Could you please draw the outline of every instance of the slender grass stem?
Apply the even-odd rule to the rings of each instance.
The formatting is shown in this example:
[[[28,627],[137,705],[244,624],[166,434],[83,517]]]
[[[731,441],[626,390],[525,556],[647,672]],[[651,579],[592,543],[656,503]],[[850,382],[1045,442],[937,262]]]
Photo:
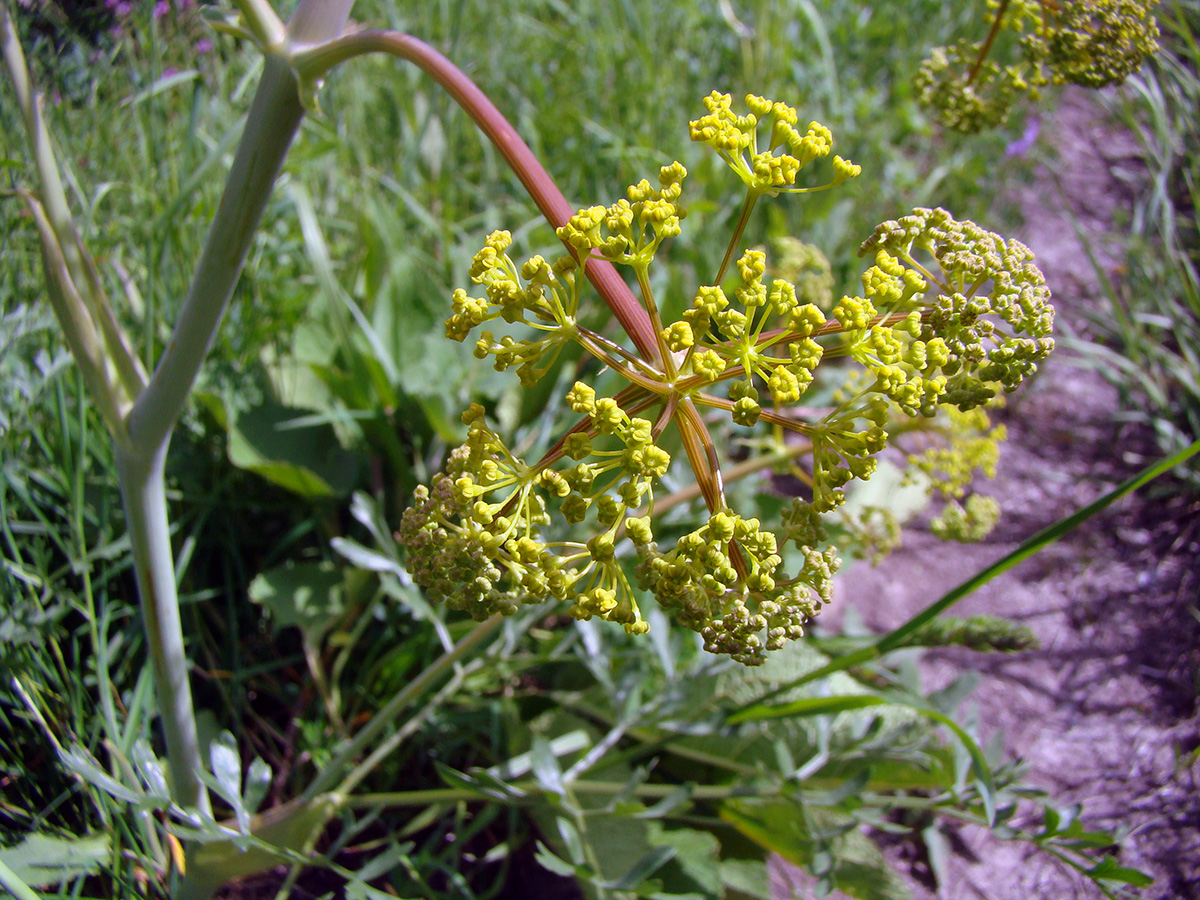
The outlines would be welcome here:
[[[1147,467],[1095,501],[1039,531],[1023,542],[1011,553],[969,578],[923,609],[904,623],[864,648],[838,657],[826,665],[780,685],[752,700],[739,705],[728,719],[730,723],[771,716],[771,708],[762,705],[800,685],[832,674],[869,663],[902,646],[912,633],[993,578],[1047,546],[1123,497],[1200,453],[1200,441],[1196,441],[1183,450]]]
[[[728,245],[723,259],[713,284],[719,286],[723,280],[729,264],[734,254],[759,195],[753,191],[749,191],[741,209],[739,217]]]
[[[357,783],[364,773],[352,768],[353,760],[370,748],[405,710],[491,635],[503,621],[503,617],[495,615],[476,626],[454,648],[429,666],[405,688],[392,697],[351,740],[344,745],[308,786],[303,795],[304,799],[311,799],[345,782]],[[337,793],[347,793],[340,787]]]

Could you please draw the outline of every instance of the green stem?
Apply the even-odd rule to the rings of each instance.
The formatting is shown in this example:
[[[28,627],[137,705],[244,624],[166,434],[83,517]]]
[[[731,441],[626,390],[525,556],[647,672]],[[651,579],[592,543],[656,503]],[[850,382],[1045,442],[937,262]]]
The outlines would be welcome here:
[[[363,775],[358,769],[351,769],[354,759],[369,748],[390,727],[394,720],[461,660],[494,632],[503,621],[503,617],[496,615],[474,627],[451,651],[426,668],[421,674],[383,706],[361,730],[325,766],[304,792],[303,797],[308,800],[328,791],[336,784],[350,782],[356,785]],[[342,787],[337,793],[347,793]]]
[[[435,804],[485,800],[480,792],[465,788],[443,788],[439,789],[361,794],[348,798],[346,807],[356,809],[372,809],[384,807],[423,807]],[[642,799],[659,800],[678,792],[680,786],[675,784],[640,784],[630,789],[628,782],[576,779],[571,782],[571,790],[578,794],[615,796],[626,792]],[[721,800],[736,796],[776,796],[779,791],[778,786],[769,784],[758,787],[742,783],[722,785],[696,785],[690,787],[689,796],[697,800]],[[510,787],[527,794],[540,795],[546,790],[534,780],[514,782]]]
[[[276,178],[303,115],[296,79],[285,58],[268,57],[218,210],[178,321],[145,391],[137,399],[127,421],[131,439],[141,448],[164,444],[179,417],[231,297]]]
[[[743,205],[732,236],[728,244],[727,249],[713,284],[719,287],[722,282],[729,264],[740,240],[759,195],[753,191],[749,191]]]
[[[197,807],[206,812],[210,810],[207,792],[196,775],[202,766],[188,675],[188,665],[183,641],[166,504],[164,470],[167,445],[165,440],[155,452],[141,457],[118,445],[116,458],[118,475],[131,543],[150,660],[167,750],[172,800],[185,807]]]
[[[0,887],[9,892],[17,900],[40,900],[40,895],[29,887],[13,873],[9,867],[0,860]]]

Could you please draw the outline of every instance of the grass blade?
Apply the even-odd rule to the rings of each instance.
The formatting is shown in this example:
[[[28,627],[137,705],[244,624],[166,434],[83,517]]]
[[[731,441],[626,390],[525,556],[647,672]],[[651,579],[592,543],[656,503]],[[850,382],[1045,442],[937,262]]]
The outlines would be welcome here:
[[[730,723],[757,718],[770,717],[770,711],[779,707],[763,706],[767,701],[784,694],[798,686],[818,679],[880,658],[888,652],[904,645],[906,639],[931,620],[987,582],[1012,568],[1104,510],[1115,502],[1196,455],[1200,450],[1199,440],[1184,449],[1142,470],[1097,500],[1034,534],[1012,552],[957,586],[904,623],[869,646],[834,659],[824,666],[783,684],[735,709],[728,719]]]

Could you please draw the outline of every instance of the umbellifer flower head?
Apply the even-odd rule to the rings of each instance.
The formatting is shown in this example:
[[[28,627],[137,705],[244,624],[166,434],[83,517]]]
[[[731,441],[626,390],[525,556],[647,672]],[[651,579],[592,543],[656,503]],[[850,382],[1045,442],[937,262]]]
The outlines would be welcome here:
[[[662,323],[646,268],[681,226],[682,165],[663,166],[657,188],[640,181],[617,204],[580,209],[558,233],[571,254],[558,260],[513,261],[509,233],[494,232],[473,260],[470,275],[483,297],[455,291],[445,331],[457,341],[476,334],[475,355],[533,384],[545,375],[562,347],[573,341],[628,384],[610,397],[580,379],[566,393],[564,406],[575,422],[535,463],[517,457],[475,404],[464,414],[468,440],[451,454],[444,472],[419,489],[399,528],[411,573],[432,599],[479,619],[516,612],[522,605],[557,599],[575,619],[605,619],[636,635],[649,630],[636,595],[647,592],[682,625],[700,634],[705,648],[751,666],[804,633],[804,625],[829,600],[839,561],[820,519],[844,504],[850,483],[870,479],[893,429],[943,438],[921,422],[984,415],[974,410],[1022,381],[1051,348],[1049,294],[1027,248],[936,209],[921,209],[879,226],[861,248],[871,261],[862,276],[862,292],[830,302],[827,284],[803,286],[775,275],[810,269],[822,260],[809,250],[776,268],[760,248],[739,249],[740,224],[714,280],[696,288],[678,320]],[[816,122],[800,133],[794,109],[751,94],[746,115],[734,113],[729,96],[715,93],[705,99],[707,114],[691,123],[692,137],[713,147],[737,173],[748,191],[743,223],[756,197],[794,191],[799,169],[830,152],[832,136]],[[731,508],[725,494],[719,442],[709,434],[710,421],[720,417],[748,446],[765,445],[806,487],[776,526]],[[652,327],[632,349],[584,326],[577,315],[584,290],[579,268],[590,256],[633,268]],[[669,540],[659,539],[661,482],[671,469],[694,478],[708,511],[703,523]],[[803,407],[826,359],[841,358],[858,374],[822,406]],[[964,451],[929,460],[952,474],[930,483],[961,495],[969,472],[988,461]],[[970,500],[962,515],[950,510],[946,530],[972,534],[988,511]],[[833,185],[857,173],[857,167],[835,158]],[[683,452],[674,460],[663,438],[670,428]],[[795,464],[800,450],[811,460],[805,469]]]

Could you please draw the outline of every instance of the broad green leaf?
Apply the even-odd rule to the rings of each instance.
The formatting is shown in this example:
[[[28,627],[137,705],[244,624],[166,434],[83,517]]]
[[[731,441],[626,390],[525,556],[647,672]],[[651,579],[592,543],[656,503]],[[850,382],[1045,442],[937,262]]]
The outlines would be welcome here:
[[[307,498],[334,497],[348,495],[356,480],[358,465],[357,457],[342,449],[331,425],[306,424],[295,428],[294,421],[313,412],[268,401],[236,415],[229,432],[229,456],[234,465],[256,473],[278,485]]]
[[[673,850],[673,855],[654,871],[655,878],[660,881],[664,892],[674,895],[693,895],[722,900],[723,888],[720,860],[721,846],[718,840],[711,832],[685,828],[665,828],[659,823],[653,823],[648,832],[650,844]]]
[[[909,893],[904,883],[888,864],[872,841],[858,830],[851,819],[826,811],[809,809],[783,799],[757,800],[742,798],[728,800],[721,806],[720,817],[756,844],[813,874],[823,872],[833,887],[861,900],[907,900]]]
[[[720,862],[720,875],[726,891],[725,900],[760,900],[771,895],[770,875],[764,860],[733,859]]]
[[[17,844],[0,850],[0,862],[4,863],[18,879],[34,887],[51,887],[96,872],[111,852],[109,835],[102,834],[65,838],[35,832]]]
[[[317,637],[336,624],[345,613],[344,573],[331,562],[316,562],[290,563],[259,574],[252,582],[249,589],[250,599],[268,609],[276,627],[296,626],[312,637]]]
[[[639,858],[627,872],[617,879],[605,886],[612,890],[625,891],[637,888],[645,882],[648,877],[658,871],[669,861],[675,857],[676,851],[674,847],[664,846],[654,848]]]

